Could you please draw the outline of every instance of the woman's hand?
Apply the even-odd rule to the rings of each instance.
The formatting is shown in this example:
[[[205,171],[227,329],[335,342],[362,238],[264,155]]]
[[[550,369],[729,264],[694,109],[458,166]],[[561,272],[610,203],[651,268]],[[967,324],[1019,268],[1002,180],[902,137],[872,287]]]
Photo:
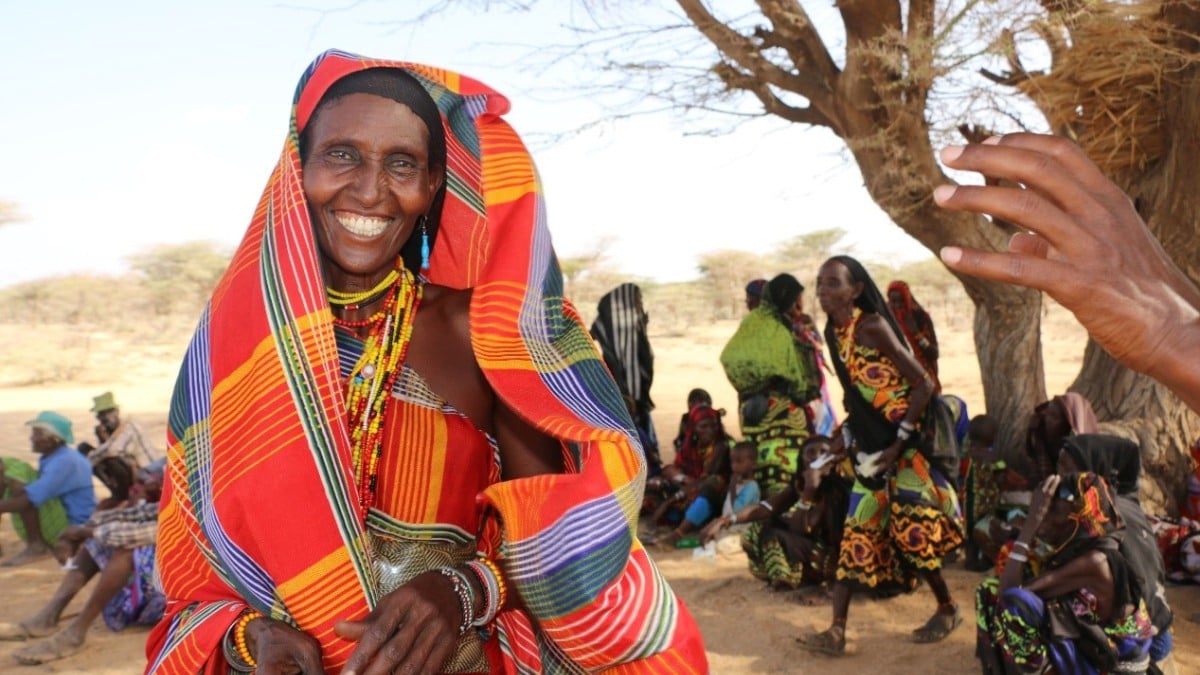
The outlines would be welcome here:
[[[1056,474],[1052,474],[1042,481],[1038,488],[1033,491],[1030,507],[1019,538],[1027,543],[1031,542],[1033,537],[1048,514],[1055,497],[1056,491],[1062,479]]]
[[[700,539],[702,544],[706,544],[719,536],[720,532],[731,525],[727,516],[721,516],[708,523],[700,532]]]
[[[884,450],[879,462],[876,476],[883,475],[892,470],[895,466],[903,449],[903,440],[897,439],[889,446]]]
[[[952,168],[977,172],[1026,186],[940,186],[934,190],[934,201],[945,208],[993,215],[1026,230],[1013,236],[1007,253],[949,247],[942,249],[942,260],[954,271],[1042,290],[1071,311],[1098,344],[1126,366],[1161,380],[1194,409],[1200,409],[1200,368],[1193,357],[1200,342],[1200,291],[1176,266],[1144,224],[1128,197],[1101,173],[1075,144],[1054,136],[1020,133],[989,139],[984,144],[946,148],[941,159]]]
[[[256,673],[263,675],[319,675],[324,672],[321,660],[321,649],[317,640],[303,632],[287,624],[264,617],[259,617],[249,622],[246,627],[247,646],[257,663]]]
[[[422,574],[384,597],[367,617],[359,621],[340,621],[333,628],[340,637],[359,643],[342,672],[363,675],[378,675],[396,672],[439,672],[445,661],[451,656],[459,637],[458,628],[463,618],[460,602],[450,578],[436,570]]]

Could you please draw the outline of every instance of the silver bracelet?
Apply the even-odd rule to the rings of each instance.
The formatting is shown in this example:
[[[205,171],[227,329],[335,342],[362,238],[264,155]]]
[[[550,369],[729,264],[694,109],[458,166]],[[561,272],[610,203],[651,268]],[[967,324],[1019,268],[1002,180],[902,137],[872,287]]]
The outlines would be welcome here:
[[[896,434],[897,439],[903,441],[908,440],[911,436],[912,432],[908,429],[901,426],[898,430]]]
[[[1024,563],[1028,562],[1028,557],[1024,554],[1019,552],[1015,551],[1010,552],[1008,556],[1008,560],[1015,560],[1019,562]]]
[[[728,521],[731,526],[732,525],[736,524],[738,519],[737,517],[737,513],[733,511],[728,518]]]
[[[462,618],[458,630],[459,635],[465,634],[472,626],[474,620],[473,607],[474,603],[469,581],[465,577],[461,571],[451,567],[438,567],[435,571],[451,579],[453,588],[459,599],[462,613]]]
[[[763,500],[758,503],[771,514],[774,510],[770,503],[766,500]]]

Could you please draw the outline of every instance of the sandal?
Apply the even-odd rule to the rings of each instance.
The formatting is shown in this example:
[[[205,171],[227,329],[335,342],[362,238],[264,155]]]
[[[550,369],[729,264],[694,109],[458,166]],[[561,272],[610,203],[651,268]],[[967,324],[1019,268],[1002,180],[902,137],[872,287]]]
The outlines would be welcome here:
[[[75,654],[83,649],[85,643],[73,644],[65,639],[63,632],[59,632],[47,639],[35,643],[13,652],[13,656],[16,661],[24,665],[38,665],[62,659]]]
[[[962,617],[956,604],[953,614],[948,614],[938,611],[921,627],[913,631],[915,642],[924,644],[940,642],[952,633],[962,622]]]
[[[822,632],[801,636],[796,638],[797,643],[806,650],[828,656],[839,657],[845,655],[845,637],[844,632],[838,631],[840,635],[835,634],[835,627]]]

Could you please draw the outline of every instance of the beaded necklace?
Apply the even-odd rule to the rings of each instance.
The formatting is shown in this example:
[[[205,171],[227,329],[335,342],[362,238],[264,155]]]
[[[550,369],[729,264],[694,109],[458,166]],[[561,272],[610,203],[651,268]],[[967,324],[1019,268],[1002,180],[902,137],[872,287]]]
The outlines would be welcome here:
[[[374,287],[365,291],[349,293],[326,287],[326,292],[329,303],[335,306],[342,306],[352,310],[368,305],[382,297],[393,287],[400,275],[399,271],[393,269]]]
[[[406,353],[411,340],[413,321],[424,288],[407,269],[401,268],[381,310],[364,321],[349,321],[335,320],[335,324],[349,329],[369,325],[370,329],[364,341],[362,354],[353,369],[346,386],[346,405],[351,442],[352,466],[358,488],[360,515],[364,521],[375,500],[378,462],[382,452],[385,410],[395,383],[402,369]]]

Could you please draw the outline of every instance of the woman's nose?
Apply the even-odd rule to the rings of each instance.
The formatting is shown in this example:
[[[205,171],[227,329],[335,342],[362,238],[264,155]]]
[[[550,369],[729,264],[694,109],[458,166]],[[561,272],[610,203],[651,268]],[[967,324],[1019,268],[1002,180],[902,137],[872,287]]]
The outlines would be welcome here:
[[[382,197],[386,190],[386,173],[378,162],[366,161],[358,169],[355,182],[355,196],[365,205],[371,205],[377,203]]]

